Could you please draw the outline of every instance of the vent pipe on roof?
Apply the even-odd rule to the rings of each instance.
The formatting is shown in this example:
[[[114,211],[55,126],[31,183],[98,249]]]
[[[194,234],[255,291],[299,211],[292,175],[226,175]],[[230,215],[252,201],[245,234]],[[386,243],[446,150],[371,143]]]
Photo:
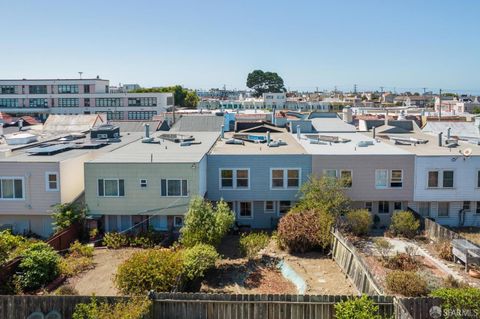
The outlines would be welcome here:
[[[376,137],[376,128],[377,127],[373,126],[372,131],[373,139],[377,138]]]
[[[439,146],[441,147],[443,143],[441,142],[443,142],[442,139],[443,132],[440,132],[438,135],[438,146]]]
[[[23,119],[19,119],[18,122],[18,127],[19,131],[21,131],[23,127]]]
[[[149,132],[149,124],[145,124],[145,138],[149,138],[150,137]]]
[[[270,131],[267,131],[267,145],[269,145],[271,141]]]
[[[385,123],[383,124],[388,125],[388,112],[389,114],[388,110],[386,110],[385,119]]]
[[[301,140],[299,139],[301,139],[301,132],[300,125],[297,125],[296,127],[297,139]]]
[[[449,140],[451,136],[451,130],[450,126],[447,130],[447,139]]]
[[[272,122],[275,127],[276,125],[276,113],[275,108],[273,108],[272,115]]]
[[[0,136],[3,136],[3,125],[4,124],[0,123]]]
[[[224,137],[225,127],[223,124],[221,127],[221,137],[223,140]]]

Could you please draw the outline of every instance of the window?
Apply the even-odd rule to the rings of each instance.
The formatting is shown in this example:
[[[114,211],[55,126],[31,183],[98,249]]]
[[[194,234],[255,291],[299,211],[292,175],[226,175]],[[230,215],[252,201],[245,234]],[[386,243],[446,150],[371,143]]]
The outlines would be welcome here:
[[[477,201],[476,204],[476,214],[480,214],[480,201]]]
[[[373,210],[373,203],[371,202],[365,202],[365,209],[369,211],[370,212],[374,211]]]
[[[401,188],[403,185],[403,174],[402,170],[391,170],[390,181],[390,187],[393,188]]]
[[[438,217],[448,217],[449,215],[449,202],[438,202]]]
[[[47,94],[47,86],[45,85],[30,85],[29,88],[29,94]]]
[[[138,98],[128,98],[128,106],[157,106],[157,98],[155,97],[142,97]]]
[[[252,204],[251,202],[239,202],[239,218],[251,218],[253,217]]]
[[[158,113],[155,111],[128,111],[127,116],[128,116],[128,120],[151,120],[153,116],[154,116]]]
[[[470,211],[471,209],[470,201],[465,201],[464,200],[462,209],[465,211]]]
[[[78,107],[79,105],[79,99],[77,98],[59,98],[58,101],[58,107]]]
[[[103,197],[121,197],[125,196],[124,184],[124,180],[122,179],[98,179],[98,196]]]
[[[342,187],[347,188],[351,188],[352,186],[352,171],[350,170],[341,170],[340,173],[340,183]]]
[[[96,98],[95,101],[95,105],[98,107],[119,107],[123,106],[121,98]]]
[[[437,171],[429,171],[428,174],[428,186],[429,188],[433,188],[438,187],[439,183],[438,182],[439,172]]]
[[[375,184],[376,188],[387,188],[388,182],[387,183],[388,177],[388,171],[384,169],[377,169],[375,172]]]
[[[161,196],[168,197],[184,197],[188,196],[187,185],[187,180],[183,179],[162,179],[161,182]]]
[[[147,179],[141,179],[140,182],[140,187],[142,188],[146,188],[147,186]]]
[[[90,98],[84,98],[84,106],[86,107],[90,107]]]
[[[280,201],[279,204],[279,215],[283,215],[287,213],[288,213],[289,209],[290,211],[291,205],[291,201]]]
[[[378,212],[382,214],[388,214],[390,211],[389,202],[387,201],[382,201],[378,202]]]
[[[0,88],[0,94],[15,94],[15,86],[11,85],[1,85]]]
[[[57,191],[59,190],[58,179],[58,173],[51,172],[47,172],[46,175],[46,190],[49,191]]]
[[[271,169],[271,189],[288,189],[286,188],[295,189],[300,186],[300,169]]]
[[[174,227],[183,227],[183,217],[181,216],[174,216]]]
[[[234,204],[234,202],[226,202],[226,203],[230,209],[231,211],[235,211]]]
[[[61,94],[74,94],[78,93],[78,85],[58,85],[58,93]]]
[[[90,93],[90,85],[86,84],[87,85],[83,85],[84,91],[84,93]]]
[[[10,200],[23,199],[23,178],[19,177],[0,177],[0,199],[5,200]]]
[[[249,169],[220,169],[220,189],[249,189]]]
[[[30,98],[29,101],[29,107],[32,108],[41,108],[48,107],[48,99],[44,98]]]
[[[430,216],[430,202],[420,202],[418,206],[419,213],[423,216],[426,217]]]
[[[274,201],[265,201],[265,212],[272,213],[274,210]]]
[[[402,210],[402,203],[400,202],[394,202],[394,211],[398,211]]]
[[[331,178],[335,178],[336,180],[337,176],[337,170],[333,169],[328,169],[324,170],[324,173],[325,177]]]
[[[452,171],[443,171],[443,187],[446,188],[453,188],[454,184],[454,172]]]
[[[477,187],[480,188],[480,170],[478,171],[477,172]]]
[[[0,107],[7,108],[15,108],[19,107],[18,99],[12,98],[0,98]]]

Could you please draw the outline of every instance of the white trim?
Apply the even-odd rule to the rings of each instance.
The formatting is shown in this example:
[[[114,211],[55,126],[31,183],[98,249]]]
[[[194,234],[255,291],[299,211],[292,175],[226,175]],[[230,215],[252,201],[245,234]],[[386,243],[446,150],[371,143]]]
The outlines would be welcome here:
[[[160,181],[160,197],[182,198],[188,197],[189,195],[189,183],[188,179],[184,178],[161,178]],[[168,195],[168,185],[169,181],[180,181],[180,195]],[[166,180],[166,186],[165,195],[162,195],[162,187],[161,182],[162,180]],[[187,187],[186,191],[186,195],[182,195],[183,189],[183,181],[186,181]]]
[[[125,193],[125,180],[120,178],[97,178],[97,186],[96,184],[97,190],[97,197],[116,198],[121,197],[125,197],[125,195],[121,196],[120,193],[119,180],[124,180],[124,195]],[[105,195],[105,182],[106,180],[110,181],[112,180],[116,180],[117,182],[117,195]],[[99,180],[103,180],[103,193],[102,197],[99,193],[98,182]]]
[[[300,187],[302,183],[302,172],[301,168],[297,167],[284,167],[282,168],[276,167],[272,168],[270,168],[270,175],[269,182],[270,190],[298,190]],[[273,170],[282,170],[283,172],[283,187],[273,187]],[[288,171],[290,170],[297,170],[299,175],[298,176],[298,186],[292,187],[288,187]]]
[[[139,182],[140,189],[144,189],[148,188],[148,179],[144,178],[142,178],[139,180],[140,184]],[[145,181],[145,186],[142,186],[143,182],[142,184],[142,181]]]
[[[25,177],[21,176],[0,176],[0,184],[1,182],[1,180],[5,180],[9,179],[11,180],[20,179],[22,182],[22,197],[20,198],[2,198],[0,192],[0,200],[5,201],[20,201],[25,200]],[[13,191],[15,194],[15,185]],[[1,184],[0,186],[1,189]]]
[[[277,203],[273,200],[268,200],[264,201],[264,213],[269,213],[267,214],[274,213],[275,213],[275,209],[276,205],[274,204]],[[271,210],[267,209],[267,202],[272,202],[273,206]]]
[[[237,218],[240,219],[247,220],[254,219],[254,202],[252,201],[237,201],[238,205],[236,205],[238,210],[237,213]],[[241,207],[241,203],[250,203],[251,207],[251,216],[249,217],[242,216],[240,215]]]
[[[397,168],[385,169],[387,168],[382,168],[380,169],[375,169],[374,179],[374,183],[375,189],[390,189],[394,190],[397,189],[403,189],[404,183],[404,173],[403,169]],[[401,179],[402,186],[400,187],[393,187],[391,186],[392,180],[391,175],[392,177],[392,171],[401,171],[402,173],[402,181]],[[385,186],[381,185],[377,185],[377,172],[379,172],[380,171],[386,171],[386,184]]]
[[[59,184],[60,182],[59,177],[59,173],[57,172],[45,172],[45,190],[48,192],[56,192],[60,190],[60,186]],[[49,175],[55,175],[56,177],[56,186],[58,186],[54,189],[51,189],[49,183]]]
[[[445,168],[441,169],[427,169],[426,178],[427,178],[426,183],[426,189],[429,190],[450,190],[455,189],[456,182],[455,181],[456,173],[456,169],[452,168]],[[453,173],[453,186],[451,187],[445,187],[443,186],[444,178],[444,172],[447,171],[452,171]],[[432,172],[438,172],[438,184],[435,188],[435,186],[429,186],[429,173]]]
[[[389,188],[394,189],[403,189],[404,181],[404,173],[403,169],[390,169],[389,172],[389,180],[388,182]],[[401,187],[393,187],[391,186],[392,182],[392,175],[393,171],[400,171],[401,173],[401,181],[400,181],[402,185]]]
[[[223,168],[219,168],[219,190],[250,190],[251,181],[250,168],[231,168],[225,167]],[[237,187],[237,171],[240,170],[246,170],[248,175],[248,186],[246,187]],[[222,171],[226,171],[231,169],[232,173],[232,187],[222,187]]]
[[[345,186],[341,185],[341,188],[344,189],[351,189],[353,186],[353,170],[351,169],[328,169],[328,168],[322,170],[322,176],[329,178],[334,178],[338,181],[342,180],[341,179],[342,172],[350,172],[351,184],[351,186]],[[326,175],[327,171],[335,171],[335,177]]]
[[[287,214],[281,214],[280,211],[280,202],[285,201],[286,203],[286,201],[290,202],[290,207],[289,211],[294,205],[294,204],[292,200],[279,200],[281,201],[277,201],[276,208],[276,215],[279,217],[285,216]]]
[[[184,220],[184,216],[175,215],[174,217],[173,215],[173,223],[174,227],[183,227]],[[182,224],[180,225],[176,223],[176,218],[181,218],[182,222]]]

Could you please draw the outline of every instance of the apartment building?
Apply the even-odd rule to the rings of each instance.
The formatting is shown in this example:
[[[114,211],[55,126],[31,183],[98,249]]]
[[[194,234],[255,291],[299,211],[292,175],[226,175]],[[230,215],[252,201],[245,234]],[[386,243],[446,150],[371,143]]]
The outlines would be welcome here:
[[[311,173],[311,158],[299,143],[284,129],[260,123],[258,125],[241,131],[224,133],[222,138],[217,141],[208,155],[207,184],[208,199],[215,201],[222,199],[228,202],[230,206],[235,213],[237,225],[255,228],[271,229],[275,227],[280,217],[288,212],[298,199],[298,193],[301,186],[309,177]]]
[[[180,228],[183,223],[183,217],[187,211],[189,202],[193,196],[205,196],[207,191],[207,154],[219,136],[220,132],[156,132],[151,134],[147,131],[143,139],[135,142],[85,163],[85,200],[91,216],[99,219],[103,231],[120,231],[129,229],[134,226],[144,229],[148,227],[165,231],[172,228]]]
[[[165,111],[168,107],[174,104],[173,93],[144,93],[110,92],[109,87],[109,80],[97,78],[90,79],[33,79],[11,80],[0,80],[0,111],[15,115],[32,115],[45,120],[49,114],[89,114],[106,113],[109,120],[150,120],[153,116]]]

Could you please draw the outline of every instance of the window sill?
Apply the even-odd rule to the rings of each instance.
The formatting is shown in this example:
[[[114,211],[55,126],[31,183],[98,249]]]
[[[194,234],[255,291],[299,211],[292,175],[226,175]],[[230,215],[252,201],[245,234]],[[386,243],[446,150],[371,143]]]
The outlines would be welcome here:
[[[23,201],[26,199],[24,198],[0,198],[0,201]]]

